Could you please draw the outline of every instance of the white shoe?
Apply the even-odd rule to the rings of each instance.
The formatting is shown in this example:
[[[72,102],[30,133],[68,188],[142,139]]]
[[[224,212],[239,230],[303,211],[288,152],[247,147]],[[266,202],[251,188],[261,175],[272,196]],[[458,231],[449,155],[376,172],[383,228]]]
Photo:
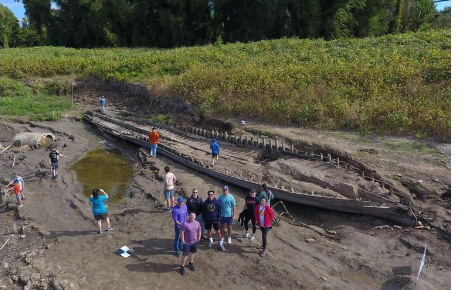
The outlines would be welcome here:
[[[209,249],[211,249],[213,245],[213,242],[209,241],[208,246]]]
[[[245,238],[249,238],[250,236],[251,235],[247,232],[245,232],[244,236]]]
[[[229,244],[231,244],[231,239],[232,241],[231,237],[228,237],[227,242]]]
[[[255,240],[255,236],[253,234],[250,239],[250,241],[254,241]]]

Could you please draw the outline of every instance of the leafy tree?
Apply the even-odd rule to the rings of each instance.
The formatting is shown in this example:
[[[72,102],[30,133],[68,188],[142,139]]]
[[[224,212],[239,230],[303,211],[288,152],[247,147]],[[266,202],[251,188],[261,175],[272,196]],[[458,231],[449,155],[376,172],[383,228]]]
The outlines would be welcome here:
[[[12,11],[6,7],[0,4],[0,48],[9,47],[15,42],[15,36],[19,28],[18,20],[15,17]]]

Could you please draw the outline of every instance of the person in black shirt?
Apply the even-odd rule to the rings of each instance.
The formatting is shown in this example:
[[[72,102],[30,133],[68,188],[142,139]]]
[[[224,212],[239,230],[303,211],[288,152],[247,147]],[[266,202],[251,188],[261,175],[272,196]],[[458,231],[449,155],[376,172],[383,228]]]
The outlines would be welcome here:
[[[255,237],[256,228],[256,224],[255,213],[254,215],[255,207],[260,204],[259,203],[258,199],[256,197],[257,192],[256,189],[252,189],[250,192],[249,196],[246,197],[243,211],[244,215],[244,220],[245,232],[244,237],[246,238],[250,238],[251,241],[254,241]],[[248,231],[248,225],[249,221],[251,221],[252,229],[252,233],[251,237]]]
[[[187,199],[186,206],[187,206],[188,212],[195,212],[196,214],[196,219],[200,224],[201,228],[204,229],[204,225],[203,218],[201,215],[202,209],[203,199],[198,196],[198,192],[197,188],[193,188],[192,191],[192,195],[191,197]],[[202,234],[203,232],[202,238],[206,238],[206,237],[203,230]]]
[[[51,150],[52,150],[50,154],[48,159],[50,167],[50,172],[54,173],[53,174],[53,178],[55,179],[57,178],[57,174],[59,163],[59,157],[68,157],[64,155],[59,153],[59,152],[56,148],[52,147]]]

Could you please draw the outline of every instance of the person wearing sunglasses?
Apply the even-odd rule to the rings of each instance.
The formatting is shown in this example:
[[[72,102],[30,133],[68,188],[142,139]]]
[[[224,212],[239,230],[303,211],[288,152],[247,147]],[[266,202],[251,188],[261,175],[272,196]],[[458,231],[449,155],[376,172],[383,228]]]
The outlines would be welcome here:
[[[204,224],[203,219],[201,215],[203,202],[202,198],[198,196],[198,192],[197,188],[193,188],[192,190],[192,194],[190,198],[188,198],[186,204],[189,212],[195,212],[196,214],[196,218],[195,220],[199,222],[202,229],[204,228]],[[201,238],[206,238],[204,234]]]

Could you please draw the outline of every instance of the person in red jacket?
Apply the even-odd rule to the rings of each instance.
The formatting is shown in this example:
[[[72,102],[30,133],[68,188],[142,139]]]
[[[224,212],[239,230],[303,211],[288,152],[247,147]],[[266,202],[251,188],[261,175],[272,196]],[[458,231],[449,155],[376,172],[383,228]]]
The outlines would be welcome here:
[[[151,145],[151,149],[150,154],[152,157],[156,157],[156,153],[158,145],[157,146],[160,136],[155,130],[157,129],[154,126],[149,134],[149,140]]]
[[[262,246],[263,248],[259,255],[262,257],[264,257],[266,253],[267,237],[268,232],[271,228],[272,221],[273,221],[275,216],[273,211],[267,203],[265,198],[260,199],[260,205],[255,207],[255,215],[256,221],[261,230],[262,234]]]

